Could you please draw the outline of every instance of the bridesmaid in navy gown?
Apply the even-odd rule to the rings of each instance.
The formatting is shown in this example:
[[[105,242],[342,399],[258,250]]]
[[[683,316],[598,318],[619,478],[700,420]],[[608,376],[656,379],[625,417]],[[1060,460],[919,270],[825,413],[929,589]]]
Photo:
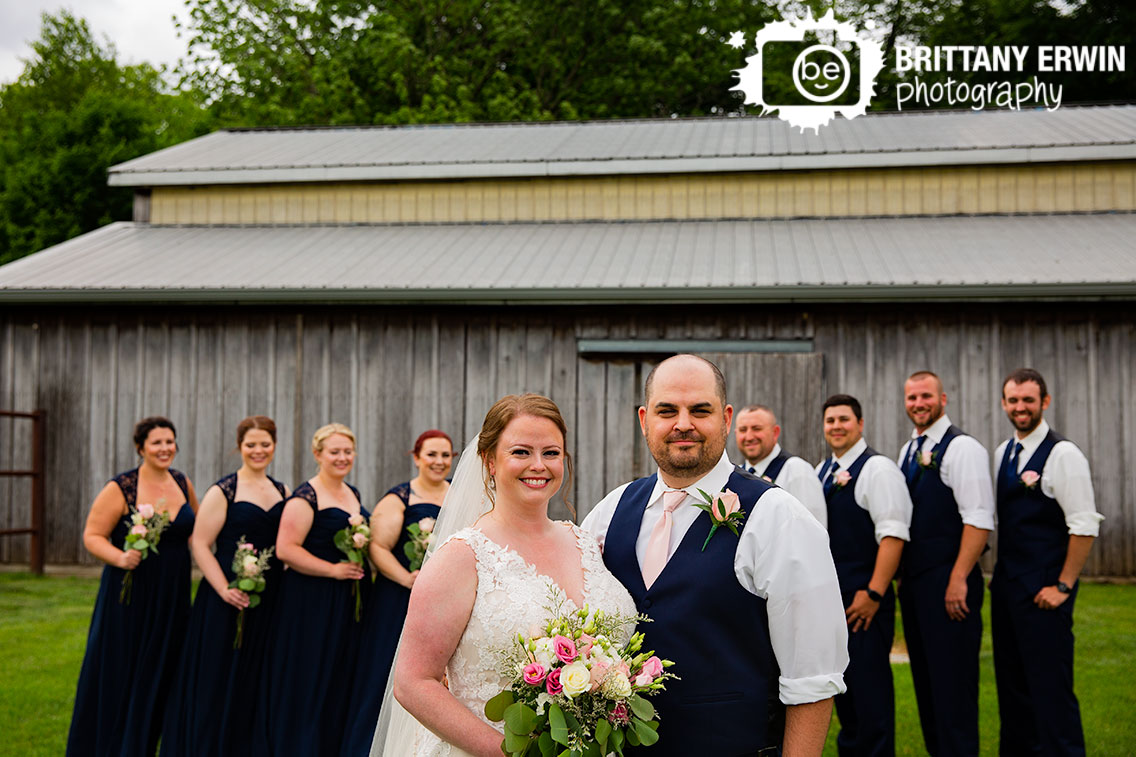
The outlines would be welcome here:
[[[264,726],[253,746],[254,752],[275,755],[338,755],[344,738],[349,700],[363,624],[355,619],[355,590],[362,594],[362,613],[367,612],[372,588],[368,568],[349,562],[333,542],[335,533],[347,527],[352,516],[369,517],[355,489],[344,481],[355,461],[355,436],[346,426],[331,423],[315,432],[311,447],[320,470],[316,476],[297,487],[284,506],[277,541],[277,555],[288,567],[281,584],[267,673],[263,687],[265,699],[257,720]]]
[[[380,573],[375,586],[375,594],[370,610],[364,619],[363,642],[358,664],[359,673],[353,687],[348,733],[342,753],[345,757],[366,757],[369,753],[385,689],[407,610],[411,588],[418,573],[409,569],[409,560],[404,549],[409,539],[408,526],[418,522],[421,528],[432,528],[449,485],[446,478],[452,467],[453,450],[451,438],[440,430],[429,430],[418,436],[411,453],[419,474],[415,478],[390,489],[376,505],[371,521],[372,539],[369,549],[371,559]]]
[[[251,748],[255,707],[261,686],[273,609],[284,570],[282,564],[274,556],[265,575],[266,585],[257,608],[250,608],[247,593],[228,587],[234,576],[232,563],[239,541],[251,543],[259,553],[274,546],[287,488],[267,475],[276,445],[276,426],[270,418],[260,415],[246,418],[237,426],[237,442],[243,464],[238,471],[221,479],[204,494],[190,541],[191,551],[204,576],[193,607],[184,654],[167,709],[161,744],[162,757],[188,756],[246,755]],[[238,612],[244,611],[241,647],[234,650]]]
[[[153,756],[161,732],[164,707],[181,655],[190,608],[190,559],[187,541],[193,529],[197,499],[189,479],[170,467],[177,450],[174,425],[167,419],[155,416],[139,421],[134,430],[134,443],[142,459],[138,468],[115,476],[100,492],[93,503],[83,532],[84,546],[105,563],[79,678],[66,755],[112,755],[116,757]],[[123,550],[133,505],[149,504],[170,514],[171,522],[160,537],[159,550],[142,559],[138,550]],[[133,573],[129,602],[119,602],[122,585],[128,570]]]

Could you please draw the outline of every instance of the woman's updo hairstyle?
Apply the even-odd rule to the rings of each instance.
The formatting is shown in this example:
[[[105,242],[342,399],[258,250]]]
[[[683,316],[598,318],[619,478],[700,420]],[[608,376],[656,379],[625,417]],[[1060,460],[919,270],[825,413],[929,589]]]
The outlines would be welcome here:
[[[137,422],[134,427],[133,432],[133,439],[137,452],[141,455],[142,448],[150,432],[155,429],[160,428],[168,428],[172,432],[176,440],[176,430],[172,422],[164,416],[149,416]]]
[[[508,395],[498,400],[489,410],[484,420],[478,440],[477,452],[482,461],[483,474],[487,493],[491,502],[494,501],[494,487],[490,485],[488,462],[495,454],[504,430],[515,418],[522,416],[532,416],[549,420],[557,427],[561,434],[565,448],[563,452],[567,471],[566,486],[570,487],[573,474],[573,460],[567,449],[567,428],[558,406],[548,397],[532,393],[519,395]],[[574,512],[565,495],[565,504]]]
[[[411,453],[416,457],[420,455],[423,446],[426,441],[433,438],[445,439],[450,445],[452,451],[453,443],[449,435],[442,431],[437,429],[430,429],[419,435],[414,444]]]
[[[268,433],[274,444],[277,442],[277,430],[274,421],[269,417],[262,415],[256,415],[247,417],[240,422],[237,427],[237,443],[238,447],[242,444],[247,432],[251,430],[262,430]]]
[[[314,433],[311,443],[311,450],[315,455],[323,450],[326,440],[331,436],[337,434],[344,436],[350,440],[354,446],[357,444],[355,435],[346,425],[339,423],[330,423],[320,428]]]

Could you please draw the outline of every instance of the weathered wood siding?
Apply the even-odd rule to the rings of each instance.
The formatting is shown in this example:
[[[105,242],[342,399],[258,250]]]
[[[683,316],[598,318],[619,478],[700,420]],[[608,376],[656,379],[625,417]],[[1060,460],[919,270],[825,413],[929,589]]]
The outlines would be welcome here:
[[[413,473],[407,450],[416,434],[428,427],[442,427],[461,445],[477,430],[490,403],[507,392],[536,391],[552,395],[568,419],[577,472],[570,496],[581,516],[609,489],[652,468],[634,415],[653,356],[577,354],[576,339],[813,340],[814,355],[718,354],[735,406],[761,401],[779,408],[787,448],[816,461],[824,452],[818,409],[826,394],[841,391],[857,395],[865,406],[867,439],[881,451],[896,452],[909,431],[901,400],[902,381],[914,370],[928,368],[943,376],[952,420],[993,449],[1011,430],[998,405],[1001,377],[1014,368],[1030,364],[1045,374],[1055,399],[1046,416],[1054,427],[1083,448],[1092,463],[1098,507],[1106,517],[1087,572],[1112,575],[1136,575],[1136,483],[1124,462],[1136,454],[1136,318],[1127,304],[1044,304],[1033,305],[873,306],[793,306],[686,309],[681,316],[657,307],[527,309],[311,308],[16,309],[0,310],[0,407],[17,410],[48,409],[47,561],[91,562],[80,541],[88,505],[108,477],[136,462],[129,434],[134,421],[147,414],[164,413],[176,423],[181,447],[175,466],[189,473],[200,491],[239,464],[232,431],[244,415],[263,412],[276,418],[281,434],[272,473],[292,486],[315,472],[308,445],[312,431],[331,420],[346,422],[359,434],[359,454],[353,479],[368,504]],[[30,463],[30,426],[0,418],[0,468],[21,467]],[[0,478],[0,529],[27,523],[28,482]],[[26,561],[26,537],[0,538],[0,562]]]
[[[138,212],[156,224],[424,223],[639,219],[776,218],[929,214],[933,215],[1136,210],[1136,161],[1109,161],[1096,163],[957,166],[754,172],[750,173],[444,181],[370,182],[240,186],[158,187],[140,199]]]

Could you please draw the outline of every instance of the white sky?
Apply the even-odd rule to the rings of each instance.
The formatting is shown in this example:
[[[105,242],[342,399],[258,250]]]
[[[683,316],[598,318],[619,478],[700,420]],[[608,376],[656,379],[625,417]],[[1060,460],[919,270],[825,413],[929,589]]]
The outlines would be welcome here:
[[[104,46],[107,38],[116,45],[119,62],[124,64],[148,62],[156,66],[163,63],[174,64],[184,53],[186,41],[176,37],[172,16],[177,15],[184,21],[186,14],[183,0],[2,0],[0,11],[0,84],[15,81],[23,69],[23,60],[31,56],[30,42],[40,38],[42,12],[56,13],[63,8],[69,9],[75,16],[86,19],[96,40]]]

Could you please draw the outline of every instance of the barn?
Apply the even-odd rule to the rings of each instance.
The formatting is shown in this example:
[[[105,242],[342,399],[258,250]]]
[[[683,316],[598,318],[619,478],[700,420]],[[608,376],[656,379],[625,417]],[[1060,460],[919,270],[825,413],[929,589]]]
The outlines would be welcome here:
[[[271,414],[282,431],[272,474],[293,485],[315,473],[307,442],[315,428],[332,420],[349,424],[360,435],[354,482],[369,503],[410,474],[409,447],[419,431],[438,426],[462,443],[476,433],[488,405],[507,392],[535,391],[555,398],[569,422],[576,473],[566,496],[580,518],[614,485],[652,471],[635,416],[646,371],[664,355],[695,351],[722,365],[735,406],[760,402],[779,410],[785,448],[814,461],[824,454],[819,405],[830,392],[851,392],[865,404],[865,436],[878,450],[897,450],[909,431],[901,400],[902,381],[917,368],[943,376],[952,419],[991,449],[1011,431],[998,403],[1002,376],[1026,364],[1044,373],[1054,396],[1049,422],[1088,454],[1104,524],[1085,573],[1116,576],[1136,575],[1136,481],[1123,470],[1136,449],[1136,106],[1102,106],[1020,111],[872,114],[803,134],[777,120],[748,118],[220,131],[114,167],[108,182],[135,192],[134,216],[0,268],[0,411],[44,410],[44,541],[48,563],[91,563],[80,536],[88,504],[108,477],[135,464],[129,429],[138,417],[161,412],[176,422],[181,449],[176,463],[201,489],[238,465],[233,428],[247,413]],[[35,463],[32,433],[24,418],[0,417],[0,470],[27,470]],[[27,527],[33,482],[0,477],[0,530]],[[0,564],[29,561],[28,538],[0,538]]]

